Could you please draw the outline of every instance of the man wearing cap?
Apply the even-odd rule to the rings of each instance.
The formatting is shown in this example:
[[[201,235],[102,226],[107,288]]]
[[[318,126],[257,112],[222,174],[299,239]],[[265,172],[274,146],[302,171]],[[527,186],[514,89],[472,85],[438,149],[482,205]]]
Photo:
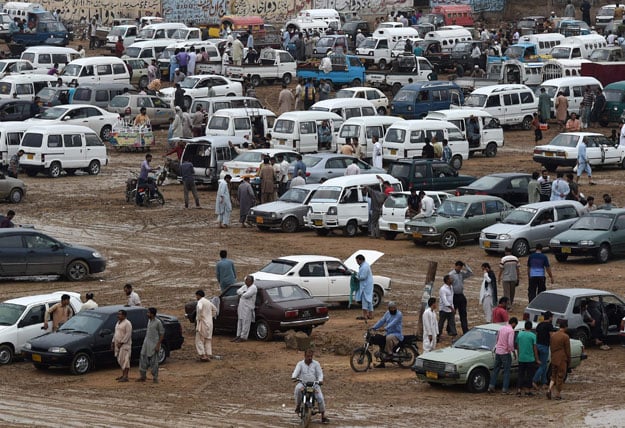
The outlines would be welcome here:
[[[360,47],[360,46],[364,41],[366,38],[364,34],[362,32],[360,28],[359,30],[358,28],[356,37],[355,42],[356,47]]]
[[[402,312],[397,309],[397,304],[393,301],[388,301],[388,309],[381,319],[377,322],[376,322],[372,328],[374,331],[382,327],[385,327],[386,333],[384,347],[384,355],[381,359],[381,363],[376,366],[376,368],[385,368],[385,356],[391,356],[395,348],[403,339],[402,329],[403,317]],[[383,338],[385,336],[377,335]],[[380,340],[379,345],[383,342]]]
[[[536,332],[537,340],[536,340],[540,364],[533,377],[533,386],[537,389],[543,385],[547,385],[547,371],[549,363],[549,357],[550,341],[551,335],[555,330],[552,323],[553,314],[549,311],[542,313],[543,321],[538,324],[536,328]]]

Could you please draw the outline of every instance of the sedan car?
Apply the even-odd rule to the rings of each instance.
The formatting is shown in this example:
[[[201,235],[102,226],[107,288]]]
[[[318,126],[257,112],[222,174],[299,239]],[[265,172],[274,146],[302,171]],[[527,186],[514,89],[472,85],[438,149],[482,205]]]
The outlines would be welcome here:
[[[105,271],[106,261],[99,252],[91,248],[63,243],[37,230],[26,228],[9,228],[0,230],[0,277],[11,277],[47,275],[59,275],[71,281],[81,281],[91,274]]]
[[[8,300],[0,304],[0,365],[8,364],[12,362],[16,354],[21,354],[21,350],[28,340],[41,335],[45,312],[53,305],[60,302],[62,294],[68,294],[70,298],[70,308],[73,314],[79,313],[82,305],[79,293],[61,291],[47,294],[24,297]]]
[[[495,173],[480,178],[468,185],[460,187],[456,189],[456,195],[490,195],[500,197],[516,207],[528,203],[528,194],[527,187],[532,175],[521,173]]]
[[[22,180],[14,178],[4,175],[4,173],[0,172],[0,199],[7,200],[12,203],[19,203],[22,199],[26,192],[26,186]]]
[[[474,327],[465,334],[450,347],[439,349],[420,355],[416,360],[413,369],[416,373],[417,378],[432,384],[451,385],[456,384],[465,385],[470,392],[477,393],[482,393],[487,391],[490,381],[490,376],[495,364],[495,347],[498,331],[505,324],[487,324]],[[586,356],[583,352],[584,348],[581,341],[574,339],[570,339],[571,351],[571,363],[570,368],[577,368]],[[515,353],[512,359],[511,372],[511,378],[516,378],[518,374],[518,360]],[[518,323],[515,333],[523,329],[522,323]]]
[[[336,92],[335,98],[360,98],[369,100],[373,104],[380,115],[385,115],[389,107],[389,101],[386,95],[378,89],[369,87],[352,87],[348,88],[343,88]]]
[[[469,240],[477,240],[482,229],[495,223],[505,217],[514,207],[502,199],[494,196],[482,195],[467,195],[446,199],[437,210],[434,216],[426,218],[414,218],[405,224],[405,233],[411,236],[416,245],[426,244],[430,242],[437,242],[445,248],[454,248],[460,241]]]
[[[34,118],[28,119],[28,122],[39,125],[51,125],[60,123],[85,126],[90,128],[99,135],[104,142],[109,139],[112,129],[118,118],[118,114],[109,112],[99,107],[86,104],[72,104],[68,105],[56,106],[48,109]]]
[[[149,81],[147,69],[150,64],[141,58],[128,58],[124,60],[124,61],[131,72],[130,71],[131,76],[130,83],[135,86],[141,89],[147,88]]]
[[[283,155],[285,160],[290,163],[295,161],[298,154],[297,152],[281,149],[255,149],[246,151],[241,148],[241,152],[231,161],[223,163],[220,179],[223,179],[228,174],[234,178],[236,177],[249,176],[256,176],[265,156],[274,157],[279,154]]]
[[[553,237],[549,245],[556,258],[560,262],[565,262],[569,256],[577,256],[594,257],[598,263],[606,263],[611,256],[625,253],[625,209],[596,210],[580,218],[567,230]]]
[[[350,302],[350,283],[352,271],[359,271],[355,258],[358,254],[362,254],[371,266],[385,253],[371,250],[361,250],[356,252],[343,262],[334,257],[313,255],[297,255],[281,257],[273,260],[259,271],[253,274],[254,278],[264,280],[287,280],[301,286],[308,294],[325,302]],[[385,293],[390,290],[391,279],[383,276],[374,275],[373,306],[377,307],[381,302]]]
[[[560,318],[568,321],[568,328],[571,333],[571,337],[575,337],[586,346],[591,345],[591,327],[583,319],[580,309],[582,301],[587,303],[588,310],[598,326],[604,326],[603,336],[615,337],[619,335],[621,321],[625,315],[625,302],[622,298],[607,291],[583,288],[572,288],[568,289],[558,289],[545,291],[537,295],[524,310],[524,318],[534,322],[539,322],[543,320],[543,312],[548,311],[553,313],[554,326]]]
[[[174,118],[175,112],[168,101],[154,95],[138,94],[133,94],[127,93],[125,94],[116,96],[111,100],[106,109],[110,112],[118,114],[123,113],[127,119],[134,119],[140,112],[140,108],[146,108],[146,113],[150,120],[152,127],[169,125],[169,120]]]
[[[133,326],[131,360],[138,360],[147,329],[147,308],[116,305],[101,307],[80,312],[64,323],[58,331],[46,334],[30,340],[25,344],[22,350],[27,360],[32,361],[36,368],[42,370],[51,367],[68,367],[73,374],[80,375],[87,373],[97,366],[114,363],[116,360],[111,345],[117,320],[117,311],[124,309],[127,313],[127,318]],[[158,355],[159,364],[164,363],[171,351],[180,349],[184,341],[181,325],[176,317],[159,313],[156,317],[162,322],[165,332]]]
[[[32,104],[29,100],[15,99],[5,99],[0,101],[0,122],[11,121],[22,121],[28,119],[32,117],[31,112],[31,108]]]
[[[256,224],[259,230],[268,230],[272,228],[279,228],[284,232],[290,233],[294,232],[305,225],[304,217],[308,211],[308,203],[315,191],[319,186],[319,184],[308,184],[300,186],[292,187],[287,191],[276,201],[255,206],[250,211],[247,217],[247,221],[252,224]]]
[[[511,248],[513,255],[520,257],[527,256],[532,249],[539,243],[547,247],[551,238],[567,229],[584,214],[584,206],[576,201],[563,200],[541,202],[525,205],[515,209],[503,220],[482,230],[479,241],[480,247],[488,253],[503,253],[506,248]]]
[[[188,76],[180,83],[180,87],[184,90],[184,103],[185,107],[189,108],[194,98],[199,97],[207,97],[210,84],[215,93],[215,96],[242,96],[242,84],[231,80],[225,77],[218,75],[198,75],[196,76]],[[173,103],[175,88],[165,88],[160,91],[166,99]]]
[[[333,153],[315,153],[317,154],[304,155],[302,160],[306,166],[306,181],[309,183],[320,183],[329,179],[337,177],[344,176],[348,166],[354,163],[358,166],[361,174],[383,174],[387,171],[380,168],[376,168],[365,162],[355,157]],[[291,166],[288,171],[292,175],[295,168]]]

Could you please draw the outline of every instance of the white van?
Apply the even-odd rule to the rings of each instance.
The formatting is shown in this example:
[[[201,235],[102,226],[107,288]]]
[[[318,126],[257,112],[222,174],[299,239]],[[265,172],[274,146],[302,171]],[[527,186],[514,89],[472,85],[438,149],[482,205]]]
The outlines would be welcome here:
[[[169,46],[173,43],[171,39],[159,39],[157,40],[139,41],[132,44],[126,48],[122,59],[137,58],[143,59],[147,62],[150,63],[152,59],[157,59],[161,53]]]
[[[177,41],[190,42],[202,42],[201,29],[196,27],[188,27],[186,28],[179,28],[173,32],[171,38]]]
[[[3,4],[2,12],[7,13],[12,19],[18,17],[22,19],[27,17],[28,12],[42,12],[46,10],[42,5],[38,3],[24,2],[7,2]]]
[[[309,111],[318,111],[331,112],[339,115],[345,120],[355,117],[370,116],[376,116],[377,112],[375,106],[371,101],[360,98],[335,98],[316,102],[310,107]]]
[[[19,149],[20,142],[24,132],[28,129],[29,124],[24,121],[16,122],[0,122],[0,170],[5,170],[8,166],[11,158]]]
[[[543,66],[541,74],[542,76],[541,82],[547,80],[565,77],[572,77],[581,76],[581,68],[583,63],[589,63],[593,61],[586,59],[576,58],[578,59],[554,59],[546,61]]]
[[[248,136],[250,141],[255,134],[263,136],[272,131],[277,116],[271,111],[263,108],[232,108],[228,109],[222,109],[214,113],[208,121],[206,128],[206,136],[226,135],[242,137]]]
[[[345,144],[346,138],[357,138],[366,159],[372,158],[373,154],[373,145],[372,138],[375,137],[382,141],[387,130],[391,125],[399,121],[403,121],[405,119],[395,116],[370,116],[365,117],[353,117],[345,121],[340,128],[336,139],[337,143],[337,151],[340,151],[340,147]]]
[[[66,84],[76,79],[79,85],[98,83],[130,83],[130,74],[126,65],[122,59],[116,57],[106,56],[98,56],[94,57],[81,58],[73,61],[67,65],[61,73],[60,76]]]
[[[230,147],[231,144],[236,147],[240,147],[248,141],[240,137],[226,136],[205,136],[189,139],[185,139],[186,144],[181,158],[181,162],[187,161],[192,163],[194,168],[194,177],[196,184],[215,185],[218,183],[223,164],[234,159],[237,155],[235,149]]]
[[[576,113],[579,117],[581,104],[586,87],[589,87],[594,94],[597,89],[603,89],[601,82],[593,77],[580,76],[578,77],[567,77],[547,80],[540,85],[536,90],[536,97],[540,94],[541,88],[545,88],[547,93],[552,100],[552,116],[555,117],[555,100],[559,92],[562,91],[568,100],[569,105],[568,109],[569,113]]]
[[[466,29],[452,29],[450,30],[443,30],[431,31],[426,34],[424,38],[426,41],[430,40],[434,40],[440,42],[443,51],[450,50],[458,43],[464,41],[473,41],[472,35],[470,31]]]
[[[336,140],[335,136],[343,122],[343,118],[335,113],[319,111],[294,111],[284,113],[278,117],[274,125],[272,136],[272,148],[277,148],[293,150],[302,153],[313,153],[327,149],[320,144],[318,132],[320,125],[327,120],[333,132],[333,136],[330,151],[336,151]]]
[[[64,169],[69,176],[73,174],[79,169],[87,172],[91,175],[98,175],[102,165],[108,165],[107,148],[94,131],[84,126],[70,125],[61,124],[52,126],[32,126],[24,133],[19,149],[25,151],[20,160],[20,167],[30,176],[34,176],[41,171],[53,178],[59,177]]]
[[[306,19],[321,20],[326,22],[331,29],[332,27],[335,31],[341,29],[341,22],[339,13],[334,9],[307,9],[301,10],[298,14],[298,18]]]
[[[362,190],[367,187],[373,187],[382,192],[382,183],[377,174],[363,174],[359,175],[346,176],[329,179],[319,186],[309,202],[309,210],[304,219],[307,227],[314,229],[318,235],[324,236],[334,229],[343,229],[344,234],[351,237],[356,236],[360,229],[366,229],[368,225],[368,205]],[[400,181],[388,174],[379,174],[381,179],[390,183],[394,191],[402,191],[402,185]]]
[[[607,47],[607,42],[605,38],[598,34],[590,34],[586,35],[573,36],[565,38],[558,46],[552,48],[549,53],[553,59],[570,59],[581,58],[588,59],[593,50],[600,48]]]
[[[464,160],[468,159],[469,155],[469,145],[463,132],[459,130],[457,126],[450,122],[445,121],[425,120],[420,119],[416,120],[408,120],[396,122],[387,129],[382,146],[383,148],[383,159],[390,161],[404,158],[421,157],[423,148],[426,140],[430,141],[435,137],[438,142],[442,142],[443,139],[447,139],[449,146],[452,151],[452,158],[450,165],[456,169],[460,169]]]
[[[26,74],[22,75],[12,75],[6,76],[0,80],[0,99],[10,99],[17,98],[32,101],[38,92],[45,87],[53,86],[57,81],[58,77],[45,74]]]
[[[309,34],[319,33],[320,35],[324,35],[327,30],[328,30],[329,26],[327,22],[323,20],[311,19],[297,18],[297,19],[286,21],[285,27],[287,31],[293,30],[296,32],[306,32]]]
[[[169,77],[170,61],[172,56],[174,56],[176,49],[184,48],[187,53],[190,49],[192,46],[195,51],[200,51],[203,47],[208,56],[209,61],[205,63],[198,63],[197,61],[194,74],[221,74],[222,68],[222,61],[220,53],[216,45],[208,41],[186,41],[184,42],[178,42],[170,44],[162,51],[158,57],[158,65],[161,71],[162,78]]]
[[[139,32],[135,40],[140,41],[162,39],[172,39],[175,32],[179,29],[187,28],[186,24],[180,23],[157,23],[144,26]]]
[[[400,28],[383,28],[375,30],[371,37],[367,38],[355,51],[356,56],[358,56],[365,65],[377,65],[380,69],[384,69],[393,59],[393,49],[397,42],[401,40],[420,38],[417,30],[411,27],[402,27]]]
[[[116,43],[119,37],[122,37],[124,47],[127,47],[134,43],[137,36],[138,30],[137,25],[117,25],[111,28],[111,29],[106,37],[106,43],[105,47],[112,52],[114,52]]]
[[[20,59],[29,61],[35,69],[50,70],[56,62],[58,65],[59,72],[63,69],[65,65],[74,60],[80,58],[80,55],[74,48],[51,46],[36,46],[28,48],[22,52]]]
[[[487,157],[495,157],[499,148],[504,146],[504,135],[503,130],[498,120],[489,113],[482,110],[474,109],[450,109],[448,110],[441,110],[429,112],[425,119],[428,120],[442,120],[450,122],[457,126],[465,135],[469,144],[469,149],[470,153],[481,151]],[[480,139],[476,142],[469,141],[467,130],[468,122],[471,116],[476,117],[479,125]]]
[[[194,98],[188,111],[192,114],[196,112],[198,106],[202,106],[203,112],[208,120],[216,111],[224,109],[240,108],[257,109],[261,109],[264,107],[256,97],[230,96],[220,96],[218,97],[200,97]]]
[[[531,43],[536,45],[536,51],[538,55],[545,55],[549,54],[552,48],[561,44],[565,39],[565,35],[558,33],[541,33],[537,34],[524,35],[519,38],[519,43]]]
[[[474,90],[465,100],[463,108],[472,108],[484,110],[500,121],[501,125],[508,126],[520,125],[527,130],[531,128],[531,123],[533,119],[533,113],[538,111],[538,99],[530,88],[525,85],[515,84],[488,85]]]

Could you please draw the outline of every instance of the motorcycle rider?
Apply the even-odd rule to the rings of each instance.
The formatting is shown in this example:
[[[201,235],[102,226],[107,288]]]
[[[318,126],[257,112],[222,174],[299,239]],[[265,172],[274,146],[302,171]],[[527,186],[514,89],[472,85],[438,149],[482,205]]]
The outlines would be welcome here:
[[[141,162],[141,166],[140,173],[138,179],[138,186],[146,186],[149,190],[149,197],[152,198],[156,192],[156,188],[153,180],[149,180],[149,173],[157,171],[157,169],[151,167],[150,163],[152,159],[152,155],[149,153],[145,155],[145,160]]]
[[[381,363],[375,366],[377,368],[385,368],[385,359],[389,359],[392,355],[394,349],[404,338],[402,333],[403,313],[397,309],[397,304],[393,301],[388,302],[388,309],[384,315],[379,321],[375,323],[371,330],[375,331],[383,326],[386,331],[386,336],[376,334],[374,343],[381,347],[379,348],[385,347],[381,357]]]
[[[304,360],[298,362],[291,376],[293,381],[298,381],[294,391],[295,399],[297,404],[295,412],[299,414],[301,405],[302,393],[307,382],[319,382],[314,386],[315,390],[315,398],[317,401],[321,418],[321,422],[325,424],[329,423],[329,419],[325,417],[325,404],[323,395],[320,386],[323,382],[323,373],[320,364],[315,360],[313,358],[314,353],[313,349],[309,348],[305,352]]]

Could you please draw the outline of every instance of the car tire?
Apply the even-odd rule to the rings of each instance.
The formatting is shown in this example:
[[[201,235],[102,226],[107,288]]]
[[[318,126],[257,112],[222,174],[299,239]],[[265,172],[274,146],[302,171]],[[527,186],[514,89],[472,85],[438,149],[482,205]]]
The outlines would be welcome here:
[[[605,263],[609,260],[610,254],[610,248],[608,244],[604,243],[603,245],[602,243],[595,257],[595,260],[599,263]]]
[[[387,240],[393,240],[396,238],[397,234],[397,232],[389,231],[385,231],[384,234],[384,238]]]
[[[490,144],[489,142],[484,152],[485,156],[488,157],[495,157],[497,153],[497,144],[493,142],[491,142]]]
[[[484,368],[476,368],[470,372],[466,384],[469,391],[473,393],[481,393],[485,392],[488,388],[490,379],[490,375],[489,371]]]
[[[577,329],[574,334],[574,338],[580,341],[581,341],[584,346],[585,347],[589,347],[591,343],[590,336],[590,332],[584,328],[583,327]]]
[[[160,348],[158,352],[158,364],[160,365],[164,364],[169,354],[169,350],[165,344],[161,344]]]
[[[83,375],[87,373],[91,370],[93,365],[91,356],[85,352],[78,352],[72,360],[70,368],[71,373],[75,375]]]
[[[289,85],[292,81],[292,75],[289,73],[287,73],[283,75],[282,79],[282,83],[286,85]]]
[[[566,254],[555,254],[555,257],[558,262],[566,262],[568,258],[568,255]]]
[[[62,171],[62,167],[60,163],[61,162],[53,162],[50,166],[49,170],[48,171],[48,175],[52,178],[56,178],[60,177]]]
[[[385,116],[387,111],[385,107],[381,106],[377,108],[377,111],[378,115],[383,116]]]
[[[528,255],[530,251],[529,244],[527,240],[523,239],[519,239],[514,242],[514,243],[512,247],[512,254],[517,257],[523,257]]]
[[[353,80],[351,86],[354,87],[358,87],[362,86],[362,82],[361,79],[357,78]]]
[[[533,118],[531,116],[528,116],[524,117],[521,125],[523,130],[530,130],[532,125]]]
[[[107,141],[110,139],[112,131],[112,127],[109,125],[104,125],[106,126],[102,127],[100,134],[100,137],[102,141]]]
[[[359,229],[358,228],[357,222],[354,220],[349,220],[343,230],[344,235],[349,237],[353,237],[357,235]]]
[[[0,345],[0,365],[5,365],[9,364],[13,361],[14,355],[14,351],[11,345],[7,344],[4,344]]]
[[[16,204],[20,202],[22,202],[21,201],[23,197],[23,192],[20,188],[15,188],[10,191],[9,196],[9,201]]]
[[[443,234],[441,238],[441,244],[444,248],[449,249],[455,248],[457,246],[458,242],[458,235],[455,231],[451,230],[446,230]]]
[[[293,233],[297,230],[298,226],[298,222],[296,218],[294,217],[287,217],[287,218],[283,220],[281,226],[281,230],[286,233]]]
[[[385,70],[386,68],[387,63],[386,60],[382,59],[381,59],[378,64],[379,71],[380,70]]]
[[[266,321],[261,319],[262,320],[257,320],[254,326],[254,335],[257,340],[262,341],[271,341],[273,337],[273,332],[269,325]]]
[[[250,82],[253,87],[257,87],[261,85],[262,80],[261,80],[260,76],[256,75],[255,75],[251,77]]]
[[[89,163],[87,171],[89,174],[90,175],[98,175],[100,171],[101,167],[100,166],[100,162],[96,160],[93,160]]]
[[[191,106],[192,102],[192,100],[190,96],[184,96],[183,101],[183,105],[187,110],[188,111]]]
[[[84,280],[89,274],[89,267],[85,261],[79,260],[73,260],[67,265],[65,275],[68,280],[73,282],[80,281]]]
[[[316,234],[319,236],[325,236],[329,235],[330,231],[331,230],[324,228],[320,228],[322,229],[315,229]]]
[[[459,170],[461,169],[463,164],[463,160],[461,156],[459,155],[454,155],[451,160],[450,164],[455,170]]]
[[[139,81],[139,88],[142,89],[146,89],[149,83],[149,78],[146,76],[142,76]]]
[[[372,304],[374,308],[377,308],[382,302],[384,293],[382,289],[379,285],[375,284],[374,287],[372,300]]]

